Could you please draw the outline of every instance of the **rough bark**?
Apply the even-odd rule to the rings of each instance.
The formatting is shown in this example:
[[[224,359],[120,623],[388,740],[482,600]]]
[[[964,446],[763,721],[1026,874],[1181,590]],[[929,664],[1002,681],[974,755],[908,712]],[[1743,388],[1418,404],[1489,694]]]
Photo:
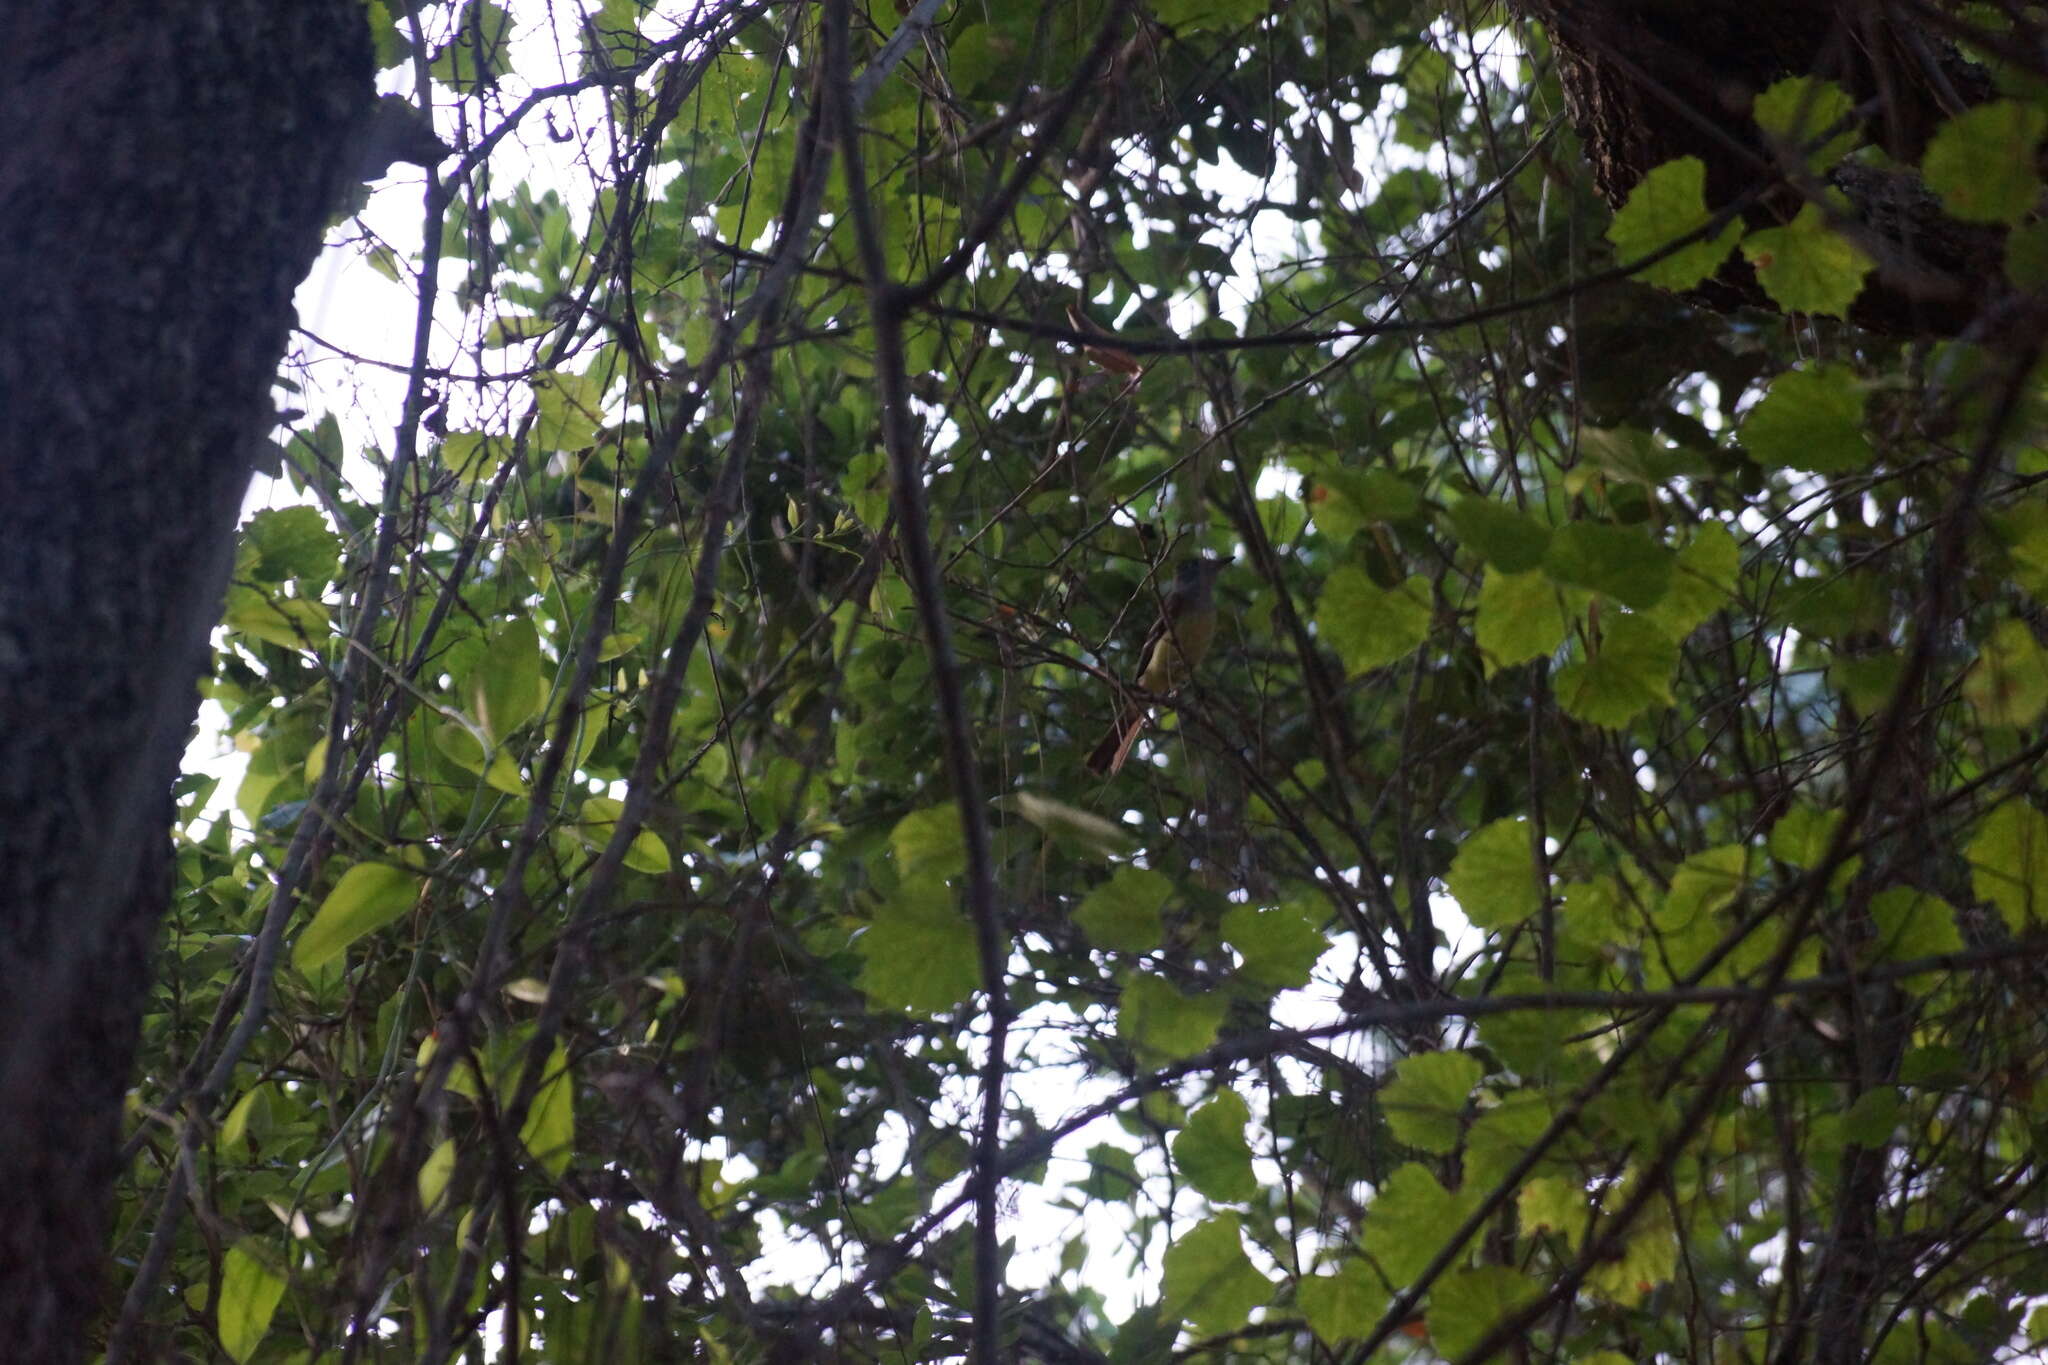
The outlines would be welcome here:
[[[11,5],[0,19],[0,1337],[9,1361],[75,1360],[98,1306],[113,1162],[155,935],[169,893],[168,796],[197,703],[195,683],[219,604],[253,447],[272,423],[269,389],[292,317],[290,296],[316,253],[329,207],[338,201],[349,141],[372,101],[366,20],[358,0],[219,0],[205,4],[121,0],[102,6]]]
[[[1818,74],[1877,108],[1865,130],[1902,167],[1916,164],[1931,134],[1948,116],[1994,95],[1990,80],[1908,6],[1865,0],[1775,0],[1769,4],[1661,0],[1516,0],[1515,9],[1545,26],[1555,52],[1559,78],[1602,196],[1617,208],[1649,169],[1679,156],[1696,156],[1706,164],[1709,203],[1717,208],[1762,190],[1743,213],[1752,228],[1784,223],[1807,202],[1810,190],[1785,183],[1777,153],[1765,145],[1748,112],[1755,96],[1783,77]],[[1851,208],[1841,227],[1879,263],[1850,317],[1863,326],[1892,333],[1953,335],[1971,324],[2002,289],[2003,230],[1950,220],[1914,173],[1849,164],[1829,177]],[[1745,305],[1775,308],[1739,256],[1698,294],[1702,301],[1722,309]]]

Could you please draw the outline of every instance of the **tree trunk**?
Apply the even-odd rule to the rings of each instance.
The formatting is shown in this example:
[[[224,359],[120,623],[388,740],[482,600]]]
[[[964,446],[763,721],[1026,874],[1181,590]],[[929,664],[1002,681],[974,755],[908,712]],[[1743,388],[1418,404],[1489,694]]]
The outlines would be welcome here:
[[[169,792],[196,707],[195,683],[219,607],[253,446],[274,422],[268,393],[292,318],[290,302],[344,181],[348,143],[371,102],[369,38],[360,0],[223,0],[203,5],[117,0],[107,6],[11,5],[0,20],[0,1338],[11,1361],[65,1361],[77,1358],[98,1303],[114,1157],[157,925],[167,905]]]

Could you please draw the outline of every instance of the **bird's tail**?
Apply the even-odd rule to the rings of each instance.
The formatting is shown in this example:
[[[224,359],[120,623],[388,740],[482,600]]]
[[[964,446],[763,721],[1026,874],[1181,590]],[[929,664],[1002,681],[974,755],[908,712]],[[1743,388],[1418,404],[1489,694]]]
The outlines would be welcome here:
[[[1145,707],[1124,705],[1120,708],[1116,719],[1102,739],[1089,754],[1086,763],[1087,770],[1098,776],[1111,777],[1119,772],[1147,721],[1148,713]]]

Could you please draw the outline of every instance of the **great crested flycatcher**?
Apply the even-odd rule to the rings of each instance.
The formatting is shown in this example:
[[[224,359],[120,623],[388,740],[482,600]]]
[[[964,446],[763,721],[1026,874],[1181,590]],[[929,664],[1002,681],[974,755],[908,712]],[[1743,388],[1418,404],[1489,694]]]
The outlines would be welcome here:
[[[1209,649],[1216,628],[1215,579],[1231,559],[1201,556],[1182,562],[1172,583],[1161,596],[1161,613],[1141,647],[1133,680],[1136,690],[1162,696],[1176,690],[1187,681]],[[1120,697],[1115,723],[1087,757],[1086,768],[1097,775],[1113,776],[1120,770],[1148,717],[1145,703]]]

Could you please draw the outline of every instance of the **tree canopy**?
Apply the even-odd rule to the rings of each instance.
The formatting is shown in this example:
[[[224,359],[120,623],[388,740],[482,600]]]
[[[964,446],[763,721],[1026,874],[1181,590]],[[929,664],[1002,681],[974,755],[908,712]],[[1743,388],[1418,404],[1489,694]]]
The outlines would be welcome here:
[[[2039,146],[2048,118],[2037,6],[1789,4],[1762,41],[1763,6],[1166,0],[372,4],[379,65],[438,135],[331,227],[330,242],[411,292],[407,352],[344,356],[311,330],[294,336],[270,504],[245,522],[204,692],[245,770],[180,779],[174,889],[131,1100],[106,1331],[131,1359],[334,1360],[1977,1360],[2018,1357],[2048,1338],[2042,1047],[2047,563]],[[1184,558],[1227,554],[1214,647],[1174,696],[1132,693],[1138,646]],[[1121,708],[1154,713],[1118,776],[1082,766]],[[352,384],[399,392],[394,426],[346,410]],[[425,225],[416,250],[385,240],[394,201]]]

